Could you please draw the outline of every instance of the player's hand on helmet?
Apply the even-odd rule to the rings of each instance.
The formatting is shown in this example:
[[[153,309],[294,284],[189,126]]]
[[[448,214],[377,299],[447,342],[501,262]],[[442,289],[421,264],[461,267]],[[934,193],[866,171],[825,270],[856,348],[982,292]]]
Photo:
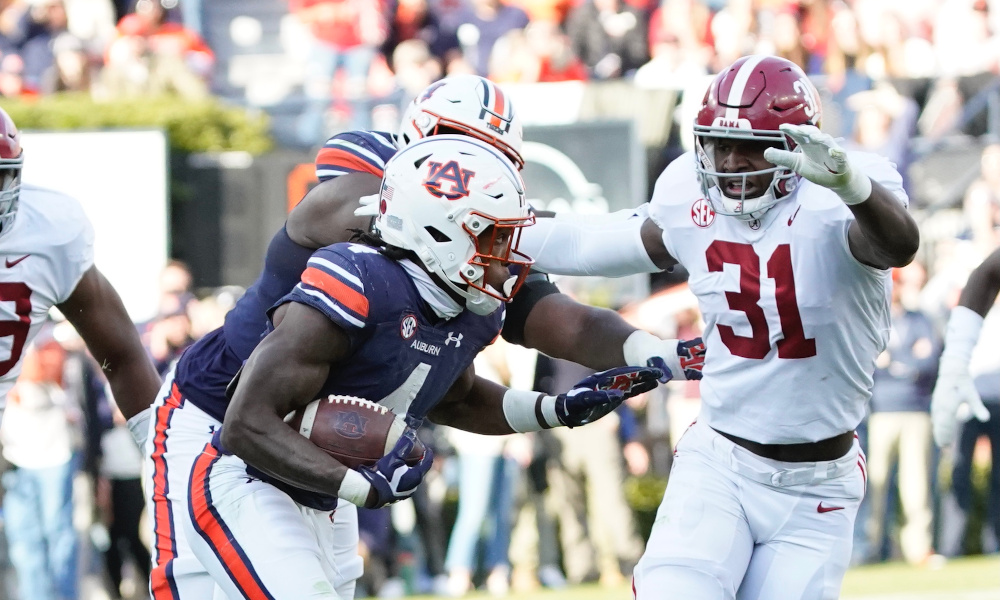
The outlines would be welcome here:
[[[956,442],[959,425],[973,417],[985,422],[990,419],[990,413],[983,403],[973,382],[967,363],[946,355],[942,357],[937,381],[932,395],[931,410],[933,437],[939,447],[944,447]]]
[[[372,467],[361,466],[358,471],[372,485],[365,508],[380,508],[407,498],[413,493],[431,467],[433,460],[433,451],[427,447],[420,461],[412,467],[407,465],[406,460],[416,443],[416,431],[408,427],[400,437],[392,451],[383,457]]]
[[[375,217],[379,215],[380,199],[380,194],[373,194],[371,195],[363,196],[359,198],[359,207],[354,210],[354,215],[360,217]]]
[[[845,203],[851,205],[866,201],[871,194],[872,184],[868,176],[852,165],[846,152],[833,137],[820,131],[817,127],[810,125],[802,125],[780,124],[780,130],[792,139],[797,146],[796,151],[788,151],[774,147],[765,149],[763,157],[775,165],[787,168],[816,184],[830,189],[837,193]]]
[[[612,412],[625,400],[631,397],[654,389],[664,374],[660,369],[649,367],[617,367],[587,377],[579,382],[568,392],[557,396],[555,400],[556,416],[561,424],[570,428],[591,423]]]

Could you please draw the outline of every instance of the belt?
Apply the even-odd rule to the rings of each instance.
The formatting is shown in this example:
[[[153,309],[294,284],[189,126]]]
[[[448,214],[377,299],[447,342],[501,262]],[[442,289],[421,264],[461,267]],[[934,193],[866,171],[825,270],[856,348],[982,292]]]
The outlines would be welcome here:
[[[852,431],[845,432],[836,436],[815,442],[791,444],[762,444],[720,431],[716,430],[719,434],[756,455],[767,459],[785,462],[816,462],[833,461],[842,457],[851,449],[856,434]]]

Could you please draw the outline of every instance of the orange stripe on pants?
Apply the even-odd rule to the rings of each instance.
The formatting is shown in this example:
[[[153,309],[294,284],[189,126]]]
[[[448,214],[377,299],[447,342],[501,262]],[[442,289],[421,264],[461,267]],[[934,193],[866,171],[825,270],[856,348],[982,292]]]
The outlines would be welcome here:
[[[207,482],[212,465],[221,457],[220,452],[210,444],[206,444],[205,448],[196,461],[192,470],[190,486],[191,513],[196,528],[201,536],[209,545],[243,595],[250,600],[274,600],[273,596],[266,590],[250,564],[241,548],[210,504]]]
[[[167,431],[173,411],[181,407],[183,402],[178,387],[174,384],[163,406],[157,407],[155,413],[154,450],[151,457],[154,465],[153,479],[154,531],[154,540],[155,566],[150,575],[150,585],[154,600],[179,600],[169,572],[169,564],[176,556],[176,548],[174,542],[174,525],[172,519],[170,502],[167,496],[169,489],[167,477],[167,466],[164,457],[168,435]]]

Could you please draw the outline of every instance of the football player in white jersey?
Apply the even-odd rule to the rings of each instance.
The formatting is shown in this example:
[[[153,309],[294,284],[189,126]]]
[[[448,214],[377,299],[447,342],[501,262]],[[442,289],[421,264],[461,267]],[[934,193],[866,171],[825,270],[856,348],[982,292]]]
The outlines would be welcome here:
[[[933,433],[936,442],[941,448],[953,444],[957,439],[960,422],[971,417],[984,421],[990,420],[990,412],[983,402],[973,382],[969,367],[973,351],[979,339],[985,316],[993,306],[1000,292],[1000,248],[991,253],[970,275],[962,292],[957,306],[952,310],[947,327],[944,350],[940,362],[938,377],[932,397],[931,409]]]
[[[23,158],[19,132],[9,115],[0,108],[0,256],[5,261],[0,267],[0,420],[7,395],[20,373],[22,354],[47,318],[52,307],[56,306],[79,333],[107,377],[117,403],[129,422],[129,426],[140,445],[145,443],[150,403],[160,385],[160,378],[141,344],[136,330],[118,294],[95,266],[93,249],[94,235],[92,227],[77,200],[58,192],[33,186],[21,185]]]
[[[643,556],[633,575],[638,600],[836,599],[850,557],[855,516],[865,490],[864,458],[854,435],[870,397],[875,360],[886,345],[890,324],[890,269],[910,263],[920,240],[898,172],[885,158],[844,151],[833,138],[819,130],[821,107],[816,90],[801,69],[787,60],[769,56],[745,56],[721,72],[710,85],[695,123],[696,150],[673,161],[658,179],[649,207],[626,212],[620,220],[541,219],[525,232],[521,247],[536,259],[536,267],[554,273],[616,275],[684,266],[706,323],[701,415],[678,443],[668,486]]]

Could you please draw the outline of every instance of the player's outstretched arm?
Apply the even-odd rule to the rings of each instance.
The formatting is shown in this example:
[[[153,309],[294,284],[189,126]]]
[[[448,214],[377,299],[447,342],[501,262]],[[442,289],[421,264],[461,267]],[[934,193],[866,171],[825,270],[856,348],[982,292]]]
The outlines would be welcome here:
[[[873,180],[850,160],[846,151],[828,134],[811,125],[799,125],[781,124],[780,129],[797,143],[798,149],[793,152],[772,148],[765,149],[764,158],[774,164],[788,168],[814,183],[832,190],[846,203],[856,218],[848,233],[850,249],[855,258],[864,264],[881,269],[904,266],[912,260],[919,246],[919,232],[915,221],[900,201],[888,190]]]
[[[971,274],[962,293],[958,304],[952,311],[947,327],[944,351],[941,357],[937,381],[932,396],[931,411],[934,439],[939,446],[947,446],[955,441],[961,419],[973,416],[982,421],[988,420],[990,416],[976,389],[968,366],[973,350],[978,342],[984,318],[1000,293],[1000,248],[983,261]]]
[[[620,366],[653,366],[663,370],[675,379],[701,379],[705,348],[701,338],[687,341],[661,338],[631,326],[616,312],[579,303],[565,294],[553,293],[543,297],[532,305],[524,324],[523,345],[536,349],[549,356],[571,361],[596,370],[602,370]]]
[[[595,215],[568,215],[537,219],[534,225],[523,230],[518,249],[535,259],[534,268],[542,272],[565,275],[619,277],[660,271],[678,263],[667,251],[662,239],[662,230],[639,209],[630,209],[609,214]]]
[[[76,329],[99,364],[111,387],[115,401],[126,418],[137,442],[144,443],[150,407],[155,398],[161,383],[160,377],[142,345],[138,333],[117,292],[97,268],[93,265],[84,274],[67,300],[57,306]]]
[[[308,404],[316,398],[329,373],[331,364],[347,356],[350,347],[347,334],[322,313],[304,304],[290,302],[279,308],[275,316],[276,328],[261,341],[245,364],[224,419],[221,440],[225,448],[260,470],[297,487],[330,495],[338,495],[348,468],[328,455],[283,421],[284,416]]]
[[[555,396],[537,392],[512,390],[477,376],[471,367],[444,399],[428,416],[433,422],[480,434],[495,435],[534,431],[562,426],[573,427],[585,425],[597,420],[611,412],[626,399],[653,389],[666,376],[660,369],[648,367],[618,367],[592,375],[578,382],[569,392]]]
[[[290,213],[286,223],[286,229],[291,239],[303,247],[316,249],[337,243],[347,242],[351,236],[351,229],[367,230],[371,217],[365,216],[359,217],[354,214],[360,197],[379,193],[381,178],[369,173],[349,173],[323,182],[314,187]]]

